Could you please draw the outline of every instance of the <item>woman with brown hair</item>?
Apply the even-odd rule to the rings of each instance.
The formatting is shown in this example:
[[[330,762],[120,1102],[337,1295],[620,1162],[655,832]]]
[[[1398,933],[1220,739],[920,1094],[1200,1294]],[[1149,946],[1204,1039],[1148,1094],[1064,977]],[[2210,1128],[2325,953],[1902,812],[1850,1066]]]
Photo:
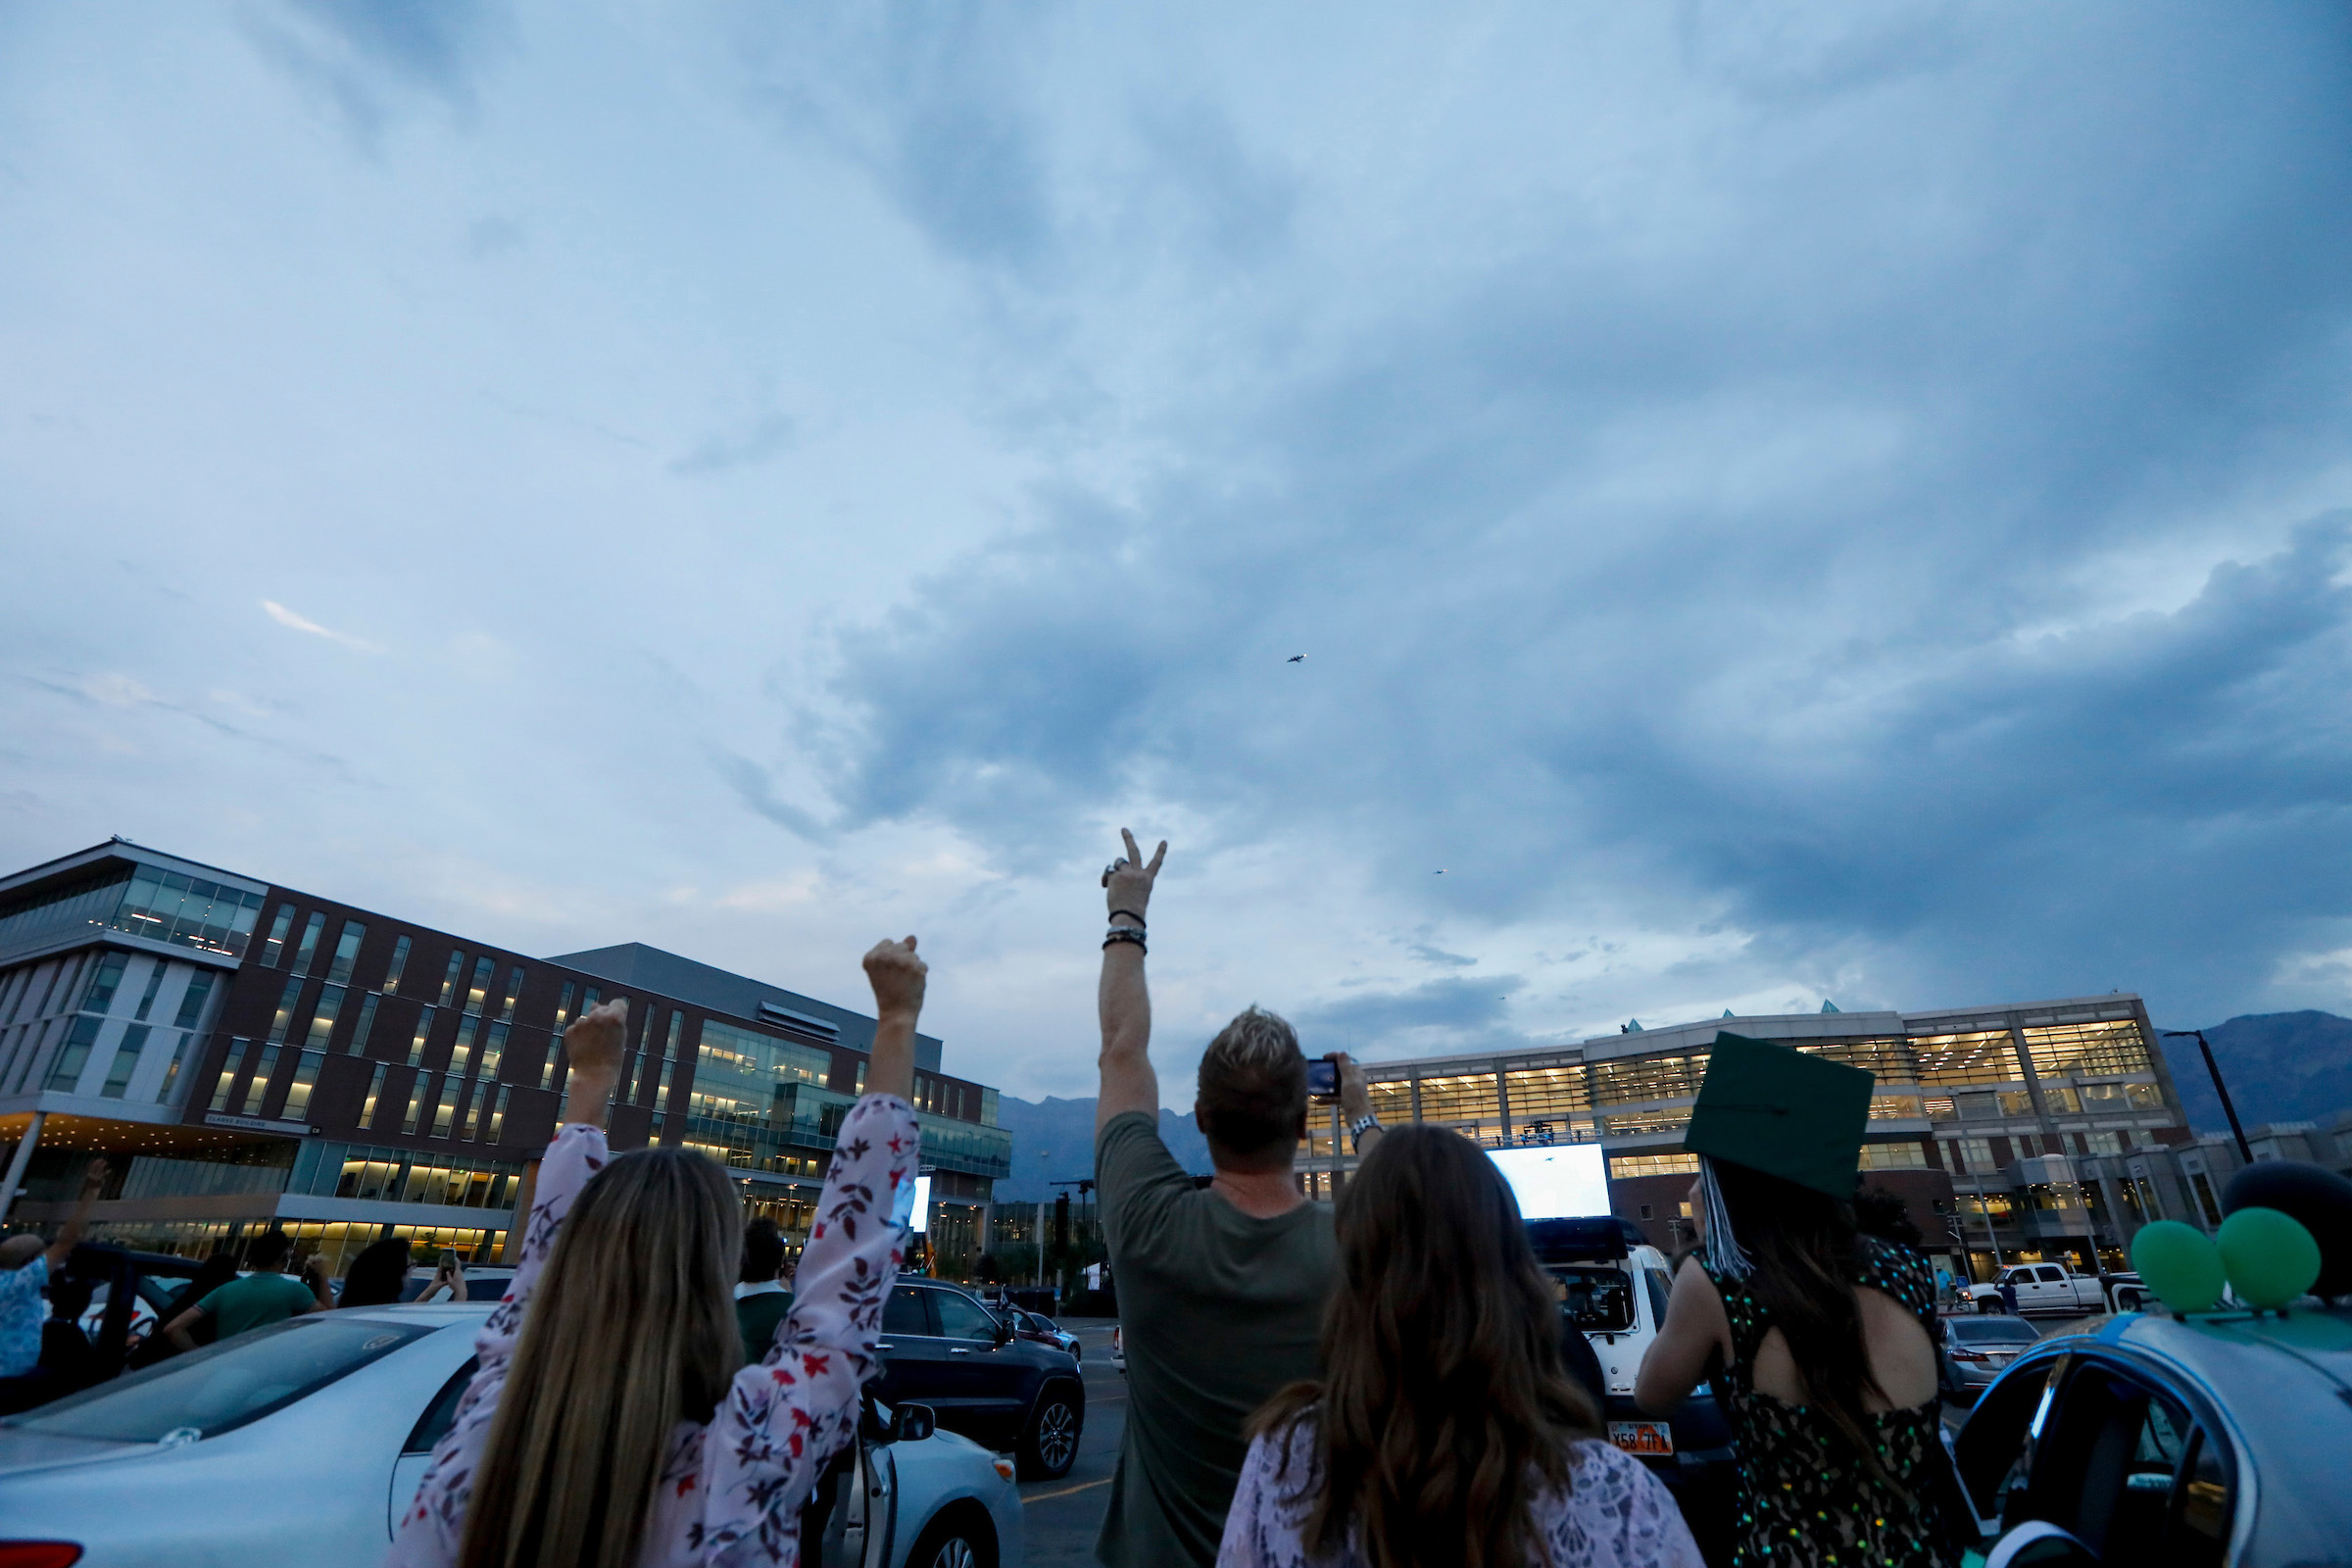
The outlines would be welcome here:
[[[1690,1197],[1704,1250],[1684,1263],[1673,1284],[1665,1320],[1638,1374],[1636,1399],[1650,1413],[1667,1413],[1707,1377],[1732,1422],[1738,1462],[1737,1565],[1953,1567],[1974,1529],[1941,1441],[1933,1281],[1919,1253],[1857,1232],[1851,1196],[1871,1107],[1872,1074],[1781,1046],[1722,1033],[1684,1140],[1702,1167]]]
[[[479,1367],[402,1524],[389,1563],[426,1568],[623,1568],[674,1564],[797,1564],[800,1510],[829,1460],[855,1438],[861,1384],[875,1372],[880,1314],[901,1260],[917,1163],[917,1127],[910,1103],[914,1036],[927,973],[909,939],[878,944],[863,959],[878,1004],[867,1093],[847,1112],[799,1273],[794,1305],[761,1357],[745,1367],[730,1291],[738,1276],[743,1218],[731,1179],[712,1159],[673,1148],[609,1155],[602,1123],[621,1067],[625,999],[592,1009],[565,1032],[571,1069],[563,1125],[545,1156],[514,1284],[477,1338]]]
[[[1534,1256],[1511,1190],[1477,1147],[1446,1129],[1411,1125],[1381,1133],[1337,1203],[1336,1228],[1343,1274],[1323,1319],[1319,1381],[1292,1384],[1260,1410],[1217,1559],[1222,1568],[1297,1568],[1325,1564],[1389,1568],[1572,1568],[1660,1564],[1698,1568],[1700,1554],[1670,1494],[1640,1462],[1601,1440],[1592,1398],[1562,1369],[1555,1296]]]

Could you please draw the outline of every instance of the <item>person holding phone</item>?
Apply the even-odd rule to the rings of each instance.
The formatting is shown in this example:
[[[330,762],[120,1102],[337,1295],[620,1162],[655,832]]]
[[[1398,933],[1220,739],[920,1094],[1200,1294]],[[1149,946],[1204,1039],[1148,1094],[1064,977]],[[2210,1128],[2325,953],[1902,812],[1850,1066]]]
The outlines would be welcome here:
[[[463,1302],[468,1298],[466,1284],[459,1258],[454,1249],[444,1249],[441,1253],[432,1280],[417,1298],[417,1304],[430,1304],[438,1301]]]

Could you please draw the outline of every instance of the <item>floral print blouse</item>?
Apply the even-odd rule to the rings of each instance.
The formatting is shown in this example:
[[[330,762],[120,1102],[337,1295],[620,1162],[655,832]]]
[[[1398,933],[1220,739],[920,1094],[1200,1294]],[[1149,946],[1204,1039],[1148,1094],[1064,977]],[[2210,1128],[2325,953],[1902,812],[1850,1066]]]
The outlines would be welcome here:
[[[918,1128],[910,1105],[895,1097],[869,1095],[858,1101],[844,1121],[810,1236],[796,1276],[794,1304],[762,1359],[740,1371],[709,1425],[680,1424],[648,1520],[639,1560],[650,1568],[797,1565],[800,1511],[828,1461],[855,1439],[861,1386],[874,1372],[881,1312],[903,1255],[906,1231],[894,1214],[900,1187],[916,1179]],[[387,1568],[444,1568],[458,1560],[472,1472],[485,1445],[533,1290],[572,1202],[610,1156],[604,1133],[592,1125],[563,1126],[545,1155],[514,1283],[476,1337],[479,1367],[461,1401],[453,1428],[437,1446],[387,1560]]]
[[[1534,1509],[1537,1538],[1530,1555],[1531,1568],[1702,1568],[1701,1554],[1671,1494],[1642,1462],[1602,1441],[1574,1443],[1570,1453],[1571,1483],[1567,1490],[1539,1494]],[[1300,1420],[1282,1433],[1255,1438],[1246,1459],[1217,1558],[1218,1568],[1363,1568],[1366,1559],[1353,1542],[1336,1558],[1316,1555],[1301,1537],[1321,1483],[1311,1420]]]

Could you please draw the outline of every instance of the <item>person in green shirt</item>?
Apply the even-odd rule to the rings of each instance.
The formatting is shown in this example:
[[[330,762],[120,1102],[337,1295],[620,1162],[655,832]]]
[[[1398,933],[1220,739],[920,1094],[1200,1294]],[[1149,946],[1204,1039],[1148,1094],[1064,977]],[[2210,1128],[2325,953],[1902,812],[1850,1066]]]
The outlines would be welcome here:
[[[292,1251],[292,1239],[274,1227],[253,1242],[246,1257],[254,1272],[220,1286],[177,1315],[166,1326],[167,1335],[185,1351],[196,1348],[190,1331],[209,1317],[214,1322],[216,1344],[246,1331],[313,1311],[331,1310],[335,1305],[330,1283],[331,1275],[322,1257],[313,1259],[300,1281],[279,1271]]]
[[[1214,1179],[1201,1189],[1169,1152],[1158,1133],[1159,1088],[1149,1055],[1151,1013],[1145,971],[1145,914],[1166,845],[1145,865],[1130,832],[1124,857],[1103,873],[1112,926],[1104,941],[1099,998],[1102,1041],[1096,1155],[1099,1200],[1119,1307],[1130,1401],[1123,1445],[1096,1552],[1107,1568],[1205,1568],[1214,1562],[1248,1447],[1247,1425],[1257,1408],[1285,1385],[1317,1376],[1320,1319],[1339,1273],[1331,1208],[1305,1200],[1293,1168],[1307,1113],[1306,1062],[1290,1024],[1253,1006],[1237,1017],[1211,1042],[1200,1065],[1195,1114],[1211,1152]],[[1377,1138],[1360,1070],[1342,1058],[1342,1104],[1364,1138]]]
[[[779,1280],[787,1250],[779,1228],[772,1219],[759,1218],[745,1228],[739,1283],[734,1287],[735,1310],[746,1366],[760,1362],[773,1343],[777,1329],[790,1309],[794,1294]]]

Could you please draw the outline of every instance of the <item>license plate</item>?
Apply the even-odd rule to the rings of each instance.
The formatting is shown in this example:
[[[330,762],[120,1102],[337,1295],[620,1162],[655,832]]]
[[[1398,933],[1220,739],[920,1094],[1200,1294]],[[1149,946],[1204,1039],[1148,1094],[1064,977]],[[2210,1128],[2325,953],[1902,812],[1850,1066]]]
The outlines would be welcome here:
[[[1623,1422],[1613,1421],[1608,1424],[1608,1437],[1613,1444],[1625,1451],[1639,1456],[1665,1457],[1674,1455],[1670,1425],[1660,1422]]]

